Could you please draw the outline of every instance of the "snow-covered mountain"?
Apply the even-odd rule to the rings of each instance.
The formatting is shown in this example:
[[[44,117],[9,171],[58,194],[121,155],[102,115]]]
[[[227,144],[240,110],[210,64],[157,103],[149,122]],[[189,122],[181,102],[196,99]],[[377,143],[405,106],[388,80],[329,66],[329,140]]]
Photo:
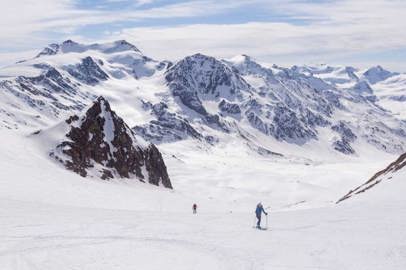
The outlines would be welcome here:
[[[137,79],[150,76],[160,70],[165,69],[169,62],[159,62],[145,56],[134,46],[124,41],[117,41],[112,43],[84,45],[68,40],[60,44],[51,44],[33,59],[21,61],[15,65],[3,68],[0,77],[1,99],[3,103],[1,108],[2,120],[1,125],[9,128],[36,127],[43,127],[62,119],[73,112],[78,112],[82,109],[99,95],[95,85],[99,89],[101,84],[119,82],[126,84],[131,79]],[[111,86],[108,91],[113,92],[115,87]],[[128,88],[137,88],[134,84]]]
[[[300,71],[320,78],[339,89],[357,92],[367,98],[372,100],[378,105],[392,113],[397,117],[401,119],[406,119],[405,108],[405,94],[406,86],[405,74],[389,71],[378,65],[365,70],[347,66],[334,66],[320,65],[318,66],[307,66],[299,67]]]
[[[105,96],[140,136],[155,143],[166,143],[193,138],[199,144],[222,144],[233,138],[262,154],[280,152],[284,145],[308,146],[312,149],[325,149],[322,151],[362,155],[365,148],[373,148],[390,153],[400,153],[406,150],[406,124],[379,105],[381,100],[372,86],[403,75],[389,72],[378,66],[362,73],[354,68],[316,67],[300,67],[284,68],[275,65],[269,68],[262,65],[245,55],[228,60],[220,60],[201,54],[190,55],[174,64],[167,61],[157,61],[143,55],[134,45],[122,40],[110,43],[85,45],[68,40],[60,44],[51,44],[35,57],[0,70],[1,108],[1,126],[12,129],[33,129],[46,127],[80,111],[100,95]]]

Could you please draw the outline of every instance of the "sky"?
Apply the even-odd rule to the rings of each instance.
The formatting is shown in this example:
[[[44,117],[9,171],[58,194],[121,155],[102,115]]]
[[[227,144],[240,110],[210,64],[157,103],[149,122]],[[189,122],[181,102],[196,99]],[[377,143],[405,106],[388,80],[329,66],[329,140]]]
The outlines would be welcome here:
[[[166,0],[0,0],[2,9],[0,19],[0,66],[8,65],[16,61],[34,56],[49,43],[59,43],[67,39],[88,43],[125,39],[135,45],[146,55],[159,60],[175,60],[198,52],[221,58],[229,58],[239,54],[246,54],[261,62],[286,66],[308,64],[352,65],[363,68],[379,64],[394,71],[406,72],[406,0],[223,0],[170,1]]]

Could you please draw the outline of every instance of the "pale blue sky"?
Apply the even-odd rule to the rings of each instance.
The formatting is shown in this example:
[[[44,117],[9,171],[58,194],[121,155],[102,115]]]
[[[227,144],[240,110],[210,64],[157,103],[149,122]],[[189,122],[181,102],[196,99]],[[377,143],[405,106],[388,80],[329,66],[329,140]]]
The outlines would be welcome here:
[[[260,61],[282,65],[324,63],[353,65],[363,67],[380,64],[394,70],[405,72],[406,66],[406,0],[320,0],[316,1],[304,0],[222,0],[171,1],[164,0],[14,0],[4,4],[0,21],[0,65],[4,65],[25,57],[29,57],[49,43],[60,42],[68,38],[83,42],[109,41],[119,39],[126,39],[141,49],[146,55],[159,59],[175,60],[189,54],[200,52],[224,58],[243,53],[250,55]]]

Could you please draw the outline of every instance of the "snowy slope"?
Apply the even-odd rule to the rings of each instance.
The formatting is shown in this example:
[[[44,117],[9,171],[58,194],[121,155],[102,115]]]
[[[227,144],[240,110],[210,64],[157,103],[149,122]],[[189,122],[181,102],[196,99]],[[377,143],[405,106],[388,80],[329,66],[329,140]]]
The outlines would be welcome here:
[[[382,182],[391,181],[392,178],[399,179],[403,178],[404,182],[404,176],[406,175],[404,167],[406,166],[406,152],[398,158],[387,166],[385,169],[379,171],[372,176],[368,181],[352,190],[346,194],[346,195],[339,199],[337,203],[348,199],[360,194],[367,192],[372,188],[378,184]]]
[[[5,165],[0,172],[0,200],[2,205],[0,227],[0,264],[5,270],[18,269],[131,269],[135,268],[150,269],[174,268],[179,269],[317,269],[382,269],[402,270],[406,264],[404,253],[406,240],[404,211],[405,203],[403,194],[404,182],[400,179],[382,184],[382,189],[371,190],[371,196],[365,196],[337,205],[333,204],[300,210],[301,202],[286,203],[290,201],[301,200],[300,196],[325,195],[328,189],[320,189],[298,183],[290,192],[282,185],[287,179],[276,179],[281,185],[273,187],[276,192],[267,192],[258,178],[266,172],[254,167],[249,171],[244,171],[250,166],[241,166],[241,161],[231,177],[221,173],[227,165],[218,164],[218,174],[195,165],[193,170],[172,170],[171,178],[179,189],[169,191],[141,183],[117,183],[86,180],[71,172],[62,170],[47,159],[33,143],[31,137],[16,136],[15,132],[2,130],[0,135],[10,143],[2,147],[1,163]],[[340,175],[336,180],[336,188],[347,188],[370,173],[372,163],[360,164],[350,163],[346,165],[304,167],[296,174],[330,185],[334,177],[325,180],[326,173],[333,171]],[[266,206],[271,206],[268,222],[269,231],[252,230],[254,220],[253,209],[259,197]],[[207,185],[212,187],[210,197],[206,197],[207,187],[200,178],[201,174],[215,182],[229,185]],[[242,186],[233,186],[233,176],[244,173],[248,177]],[[280,165],[280,177],[293,169],[292,164]],[[198,215],[191,215],[192,202],[198,202]],[[347,181],[342,172],[339,168],[348,168]],[[193,167],[193,163],[185,159],[186,167]],[[278,172],[274,166],[268,172]],[[209,161],[206,166],[214,168]],[[263,170],[268,167],[258,165]],[[292,173],[287,178],[293,179]]]
[[[378,83],[374,86],[375,92],[379,99],[378,104],[392,112],[396,116],[401,119],[406,120],[406,74],[398,74],[400,75],[393,76],[385,80]]]

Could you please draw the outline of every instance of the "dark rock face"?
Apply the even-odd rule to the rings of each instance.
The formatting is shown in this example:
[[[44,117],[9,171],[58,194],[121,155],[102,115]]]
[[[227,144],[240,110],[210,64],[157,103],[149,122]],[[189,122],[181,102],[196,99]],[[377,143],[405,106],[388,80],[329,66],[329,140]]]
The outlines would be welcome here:
[[[354,142],[357,138],[357,137],[348,126],[345,122],[341,121],[339,121],[339,123],[335,125],[332,126],[331,129],[337,132],[341,137],[341,139],[335,141],[333,144],[334,149],[342,153],[347,154],[354,154],[355,152],[356,151],[352,148],[350,143]]]
[[[203,136],[199,132],[194,129],[187,119],[185,119],[176,113],[172,113],[167,111],[168,107],[165,103],[161,102],[156,104],[152,105],[145,104],[145,108],[151,107],[152,111],[151,113],[156,116],[157,120],[153,120],[146,124],[142,126],[137,126],[133,128],[135,132],[147,140],[155,143],[170,142],[178,141],[186,138],[191,137],[197,139],[201,139]]]
[[[61,73],[56,69],[52,67],[48,67],[44,66],[43,68],[45,69],[44,73],[40,75],[35,77],[31,77],[19,76],[16,80],[22,88],[29,90],[34,88],[33,85],[41,85],[45,87],[50,89],[55,92],[63,92],[69,94],[73,94],[76,92],[72,83],[69,78],[63,77]],[[38,91],[39,94],[44,91]]]
[[[36,109],[40,114],[44,113],[56,117],[63,111],[78,111],[84,108],[83,99],[91,98],[92,94],[78,91],[77,83],[73,82],[69,77],[64,74],[59,70],[47,64],[36,64],[35,67],[41,70],[41,74],[37,76],[19,76],[12,80],[5,80],[0,83],[0,88],[4,91],[9,92],[22,102],[32,108]]]
[[[223,99],[219,104],[219,108],[222,112],[233,115],[240,114],[241,112],[241,110],[238,104],[234,103],[232,103],[228,102]]]
[[[281,141],[285,141],[291,143],[302,144],[313,139],[317,139],[317,128],[330,125],[329,119],[332,115],[335,108],[341,106],[338,94],[330,90],[330,86],[324,82],[314,77],[305,75],[298,72],[297,68],[287,69],[277,67],[273,70],[263,67],[254,62],[249,57],[244,56],[244,61],[240,61],[233,65],[239,72],[239,74],[253,76],[260,79],[258,86],[254,88],[255,94],[250,95],[250,99],[242,104],[241,108],[244,112],[244,115],[252,126],[260,131]],[[261,98],[255,96],[257,93]]]
[[[350,89],[354,91],[355,91],[361,94],[371,94],[374,92],[368,83],[369,82],[363,81],[359,81]]]
[[[144,154],[146,169],[148,171],[149,175],[149,183],[153,184],[158,186],[162,182],[163,185],[168,188],[172,188],[172,186],[168,176],[166,167],[165,165],[161,154],[155,145],[151,144],[150,144],[146,150]]]
[[[162,185],[168,188],[172,188],[165,164],[161,155],[157,148],[151,144],[147,146],[140,146],[134,134],[121,118],[116,115],[111,109],[109,104],[103,97],[99,97],[95,102],[82,117],[74,115],[65,121],[69,125],[70,129],[66,136],[68,139],[59,144],[51,154],[68,168],[84,177],[90,175],[99,177],[103,179],[108,179],[117,177],[128,178],[135,176],[143,182],[148,182],[155,185]]]
[[[107,80],[109,77],[99,66],[91,57],[87,57],[83,59],[82,59],[81,63],[76,65],[73,67],[68,67],[67,69],[68,73],[80,81],[84,83],[92,85],[97,83],[100,81]]]
[[[384,169],[380,171],[379,171],[375,174],[365,183],[352,190],[349,192],[344,196],[337,201],[338,204],[342,201],[364,192],[368,190],[378,184],[383,180],[383,176],[390,174],[396,173],[398,171],[406,167],[406,153],[405,153],[401,155],[400,154],[399,158],[390,164]],[[391,176],[386,179],[388,180],[392,178]]]
[[[260,117],[254,112],[252,111],[248,111],[250,112],[246,112],[246,116],[251,126],[257,129],[263,133],[265,134],[269,134],[269,129],[268,125],[264,123]]]
[[[317,137],[315,129],[314,131],[310,126],[303,125],[303,122],[297,117],[296,113],[289,109],[283,106],[277,106],[274,111],[275,115],[273,119],[274,125],[275,127],[273,131],[274,137],[279,140],[289,141],[292,140],[298,143],[302,143],[309,138],[315,138]]]
[[[208,114],[201,101],[202,97],[217,99],[221,97],[229,99],[235,98],[241,90],[249,89],[249,85],[228,66],[212,57],[207,56],[200,54],[196,54],[185,58],[169,69],[166,73],[165,77],[169,87],[171,89],[174,96],[178,97],[185,106],[204,116]]]
[[[57,44],[50,44],[49,46],[44,48],[36,57],[37,58],[43,56],[50,55],[54,55],[58,53],[60,46]]]
[[[317,134],[313,127],[317,125],[325,125],[324,119],[313,114],[309,111],[303,112],[308,114],[307,118],[299,118],[297,113],[282,104],[276,104],[276,106],[270,107],[257,104],[255,100],[250,101],[249,109],[245,114],[251,126],[257,129],[265,134],[270,135],[281,141],[294,142],[299,144],[303,143],[310,138],[316,138]],[[269,112],[264,116],[260,116],[266,110]],[[310,119],[310,121],[306,120]]]

